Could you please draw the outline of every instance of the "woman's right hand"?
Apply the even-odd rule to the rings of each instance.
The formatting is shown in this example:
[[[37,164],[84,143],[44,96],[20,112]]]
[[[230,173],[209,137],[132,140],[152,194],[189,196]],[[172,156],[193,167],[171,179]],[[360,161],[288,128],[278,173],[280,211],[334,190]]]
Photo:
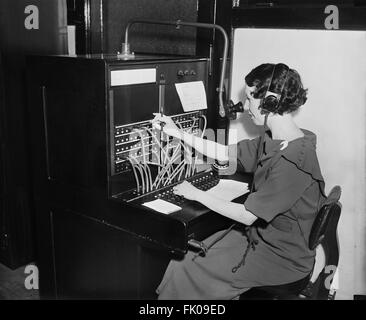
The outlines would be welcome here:
[[[163,115],[156,113],[154,113],[154,119],[152,120],[152,124],[154,129],[160,130],[162,129],[165,134],[181,139],[182,139],[182,133],[181,131],[174,122],[171,118],[171,117]]]

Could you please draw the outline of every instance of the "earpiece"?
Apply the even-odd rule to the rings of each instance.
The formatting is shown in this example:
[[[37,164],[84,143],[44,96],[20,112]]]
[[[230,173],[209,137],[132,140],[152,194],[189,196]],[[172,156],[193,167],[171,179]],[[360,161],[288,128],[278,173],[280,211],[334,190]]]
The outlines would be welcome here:
[[[290,69],[286,65],[287,69],[286,76],[280,93],[275,93],[271,91],[270,91],[272,84],[276,68],[279,64],[275,64],[273,69],[270,81],[270,83],[267,89],[265,96],[262,101],[261,106],[261,113],[264,114],[272,113],[276,113],[279,108],[279,103],[280,103],[284,88],[287,81]]]
[[[276,112],[280,100],[276,95],[271,92],[269,93],[271,94],[264,98],[261,107],[261,113],[263,114],[267,114],[272,112]]]

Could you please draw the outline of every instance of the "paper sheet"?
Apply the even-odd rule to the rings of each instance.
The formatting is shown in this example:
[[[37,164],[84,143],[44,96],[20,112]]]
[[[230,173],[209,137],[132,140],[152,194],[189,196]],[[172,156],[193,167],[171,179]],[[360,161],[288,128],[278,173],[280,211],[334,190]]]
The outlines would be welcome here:
[[[192,82],[179,83],[175,84],[184,112],[197,111],[195,110],[207,109],[207,101],[205,89],[204,85],[202,81],[196,81]]]
[[[236,180],[231,180],[221,179],[218,184],[214,187],[208,190],[207,192],[215,197],[220,198],[224,200],[231,201],[249,192],[248,185],[247,183],[235,181]]]
[[[143,205],[161,213],[168,214],[181,210],[182,208],[176,205],[161,199],[158,199],[156,200],[144,203]]]

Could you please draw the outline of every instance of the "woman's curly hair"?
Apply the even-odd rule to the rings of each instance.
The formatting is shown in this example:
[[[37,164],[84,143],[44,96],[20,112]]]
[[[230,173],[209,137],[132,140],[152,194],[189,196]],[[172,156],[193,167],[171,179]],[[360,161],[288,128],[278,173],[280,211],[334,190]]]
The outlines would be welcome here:
[[[293,69],[289,69],[286,65],[281,63],[276,65],[275,64],[265,63],[267,64],[262,64],[252,70],[245,78],[246,84],[251,87],[255,85],[256,89],[253,93],[253,98],[262,99],[265,97],[267,90],[281,95],[281,91],[283,87],[282,93],[276,112],[281,115],[285,113],[290,113],[296,110],[306,102],[307,98],[307,89],[304,89],[300,76],[297,71]],[[273,73],[272,83],[270,83],[272,75]],[[268,88],[270,84],[272,86]]]

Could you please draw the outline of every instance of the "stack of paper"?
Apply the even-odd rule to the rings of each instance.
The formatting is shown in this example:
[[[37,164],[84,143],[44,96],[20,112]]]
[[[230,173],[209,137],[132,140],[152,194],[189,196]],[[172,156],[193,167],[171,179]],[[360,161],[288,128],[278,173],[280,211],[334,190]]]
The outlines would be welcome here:
[[[248,185],[247,183],[231,180],[221,179],[218,184],[214,187],[208,190],[209,191],[206,192],[215,197],[220,198],[227,201],[231,201],[249,192]]]

